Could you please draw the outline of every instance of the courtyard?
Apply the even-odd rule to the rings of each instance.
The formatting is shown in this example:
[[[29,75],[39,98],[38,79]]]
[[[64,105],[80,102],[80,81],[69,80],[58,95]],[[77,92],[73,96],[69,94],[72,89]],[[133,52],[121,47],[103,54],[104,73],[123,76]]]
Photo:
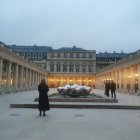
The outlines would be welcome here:
[[[77,140],[79,139],[84,140],[86,139],[91,140],[106,140],[110,139],[117,140],[138,140],[140,137],[139,129],[140,131],[140,110],[136,110],[112,109],[67,109],[53,108],[47,112],[47,117],[39,117],[38,114],[39,113],[37,109],[15,108],[10,108],[10,103],[29,103],[34,102],[34,98],[38,97],[38,93],[35,89],[34,91],[29,91],[10,94],[6,94],[0,95],[0,140],[39,140],[37,139],[45,140],[72,140],[70,139]],[[117,93],[118,103],[112,103],[110,104],[140,105],[140,96],[123,93]],[[93,90],[99,94],[103,94],[104,91],[100,90]],[[50,92],[52,92],[57,89],[50,89]],[[109,104],[108,102],[103,104]],[[99,104],[98,102],[94,104]]]

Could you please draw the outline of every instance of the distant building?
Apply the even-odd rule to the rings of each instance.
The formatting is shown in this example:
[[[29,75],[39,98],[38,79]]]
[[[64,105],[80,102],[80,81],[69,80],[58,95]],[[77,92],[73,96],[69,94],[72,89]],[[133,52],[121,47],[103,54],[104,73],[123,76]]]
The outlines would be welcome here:
[[[35,46],[37,45],[31,46],[23,46],[9,45],[10,48],[19,53],[30,61],[32,61],[44,69],[48,71],[49,75],[48,80],[48,82],[51,87],[55,87],[60,86],[67,84],[76,84],[92,86],[94,85],[94,79],[96,72],[113,63],[114,63],[127,56],[127,54],[123,53],[106,53],[108,52],[96,54],[96,50],[88,50],[76,47],[77,46],[69,47],[64,47],[57,49],[53,49],[52,47],[48,46]]]
[[[119,53],[114,52],[112,53],[104,52],[106,53],[100,53],[96,54],[96,70],[97,72],[102,69],[110,65],[111,64],[115,63],[122,59],[127,57],[128,55],[128,54],[123,52]]]

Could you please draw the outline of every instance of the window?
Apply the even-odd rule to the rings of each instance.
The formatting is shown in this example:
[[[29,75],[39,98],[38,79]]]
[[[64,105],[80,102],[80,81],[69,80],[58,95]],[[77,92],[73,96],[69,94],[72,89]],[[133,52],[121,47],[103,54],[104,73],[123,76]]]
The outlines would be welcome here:
[[[52,61],[50,64],[50,72],[54,72],[54,63]]]
[[[73,72],[73,63],[70,63],[69,68],[69,72]]]
[[[70,58],[73,58],[73,53],[70,53]]]
[[[83,53],[83,58],[87,57],[86,56],[86,53]]]
[[[42,53],[38,54],[38,58],[42,58],[42,54],[40,54]]]
[[[51,53],[50,56],[52,58],[54,58],[54,53]]]
[[[89,58],[92,58],[92,53],[89,53]]]
[[[79,58],[79,53],[76,53],[76,58]]]
[[[57,63],[56,66],[56,71],[59,72],[61,71],[61,67],[60,63]]]
[[[91,64],[89,64],[89,72],[93,72],[93,65]]]
[[[47,60],[47,56],[46,52],[43,56],[44,57],[42,58]]]
[[[37,54],[35,53],[33,53],[32,56],[33,58],[37,58]]]
[[[31,58],[31,54],[29,54],[31,53],[27,54],[27,58]]]
[[[82,65],[82,72],[86,72],[86,64],[84,62]]]
[[[60,53],[58,53],[57,56],[57,58],[60,58]]]
[[[67,72],[67,64],[65,62],[63,65],[63,72]]]
[[[47,65],[43,65],[43,69],[47,69]]]
[[[75,71],[78,72],[80,71],[80,64],[78,63],[76,63],[76,66]]]
[[[64,58],[67,58],[67,53],[64,53]]]

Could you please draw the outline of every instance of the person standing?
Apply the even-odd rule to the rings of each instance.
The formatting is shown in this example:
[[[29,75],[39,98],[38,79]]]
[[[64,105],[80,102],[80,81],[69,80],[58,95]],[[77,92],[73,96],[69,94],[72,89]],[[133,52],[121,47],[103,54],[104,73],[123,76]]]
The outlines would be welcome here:
[[[38,85],[39,97],[39,101],[38,108],[40,112],[39,116],[42,116],[42,112],[43,112],[43,116],[46,116],[45,111],[51,110],[50,109],[49,101],[48,96],[47,94],[49,90],[48,84],[47,86],[45,79],[42,79],[40,84]]]
[[[109,97],[109,94],[110,84],[108,80],[106,80],[105,83],[105,95]]]
[[[112,80],[110,85],[111,87],[111,96],[113,99],[113,95],[116,100],[116,92],[115,94],[116,90],[116,83]]]

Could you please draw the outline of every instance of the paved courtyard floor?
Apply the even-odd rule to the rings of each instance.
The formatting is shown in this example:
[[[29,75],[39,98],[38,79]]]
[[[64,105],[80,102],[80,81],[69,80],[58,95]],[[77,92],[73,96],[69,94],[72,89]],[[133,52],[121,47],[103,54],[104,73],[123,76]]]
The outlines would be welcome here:
[[[38,116],[39,113],[37,109],[14,109],[9,107],[11,103],[30,103],[34,101],[34,98],[38,97],[37,91],[30,91],[26,92],[23,92],[10,94],[6,94],[0,95],[0,140],[59,140],[116,140],[140,140],[140,110],[123,110],[101,109],[54,109],[54,108],[47,112],[47,117],[42,117]],[[119,103],[117,104],[123,104],[140,105],[140,96],[126,94],[124,93],[118,93],[117,96]],[[99,94],[103,94],[103,90],[93,90]],[[57,89],[51,89],[51,93],[52,92]]]

